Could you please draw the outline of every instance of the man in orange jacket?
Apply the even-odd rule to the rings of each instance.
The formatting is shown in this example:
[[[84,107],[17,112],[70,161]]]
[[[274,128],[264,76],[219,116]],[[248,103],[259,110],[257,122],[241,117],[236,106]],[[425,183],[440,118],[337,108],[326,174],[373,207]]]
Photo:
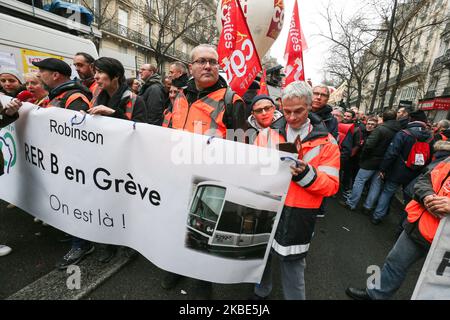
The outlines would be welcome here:
[[[272,289],[271,265],[274,257],[279,258],[282,284],[285,300],[305,300],[305,283],[304,279],[305,259],[313,235],[316,217],[324,197],[332,196],[338,191],[339,183],[340,154],[337,142],[317,116],[307,112],[312,102],[312,92],[310,86],[303,82],[293,82],[285,88],[282,95],[283,111],[286,123],[282,128],[281,133],[287,142],[301,141],[301,150],[295,163],[291,168],[292,178],[288,192],[272,245],[272,249],[261,282],[255,286],[254,299],[264,299],[268,297]]]
[[[441,218],[450,214],[450,156],[439,162],[433,162],[427,167],[428,171],[419,177],[414,189],[414,199],[407,205],[406,210],[408,214],[407,223],[404,230],[389,253],[382,269],[379,285],[368,288],[361,289],[350,287],[346,290],[347,295],[356,300],[364,300],[387,299],[391,298],[400,287],[410,266],[427,254],[436,233]]]
[[[179,92],[176,98],[171,112],[165,112],[163,127],[167,127],[194,133],[232,139],[240,136],[235,132],[240,129],[243,133],[246,128],[244,101],[229,88],[227,83],[219,74],[219,65],[217,49],[213,46],[208,44],[201,44],[192,50],[189,69],[192,76],[183,92]],[[194,289],[195,298],[210,299],[212,290],[212,283],[198,280]],[[165,289],[172,289],[182,277],[174,273],[166,272],[161,282],[161,286]]]

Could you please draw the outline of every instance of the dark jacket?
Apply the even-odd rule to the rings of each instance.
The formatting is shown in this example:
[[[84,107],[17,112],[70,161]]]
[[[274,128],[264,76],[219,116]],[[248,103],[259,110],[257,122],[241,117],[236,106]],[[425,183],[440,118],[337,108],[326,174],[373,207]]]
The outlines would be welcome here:
[[[419,198],[415,197],[415,189],[416,185],[423,175],[432,171],[432,170],[436,166],[442,161],[449,157],[450,157],[450,141],[444,141],[440,140],[434,144],[434,148],[433,161],[421,171],[421,175],[418,176],[410,182],[406,188],[404,188],[404,192],[408,197],[413,198],[417,201],[422,203],[423,198]],[[423,189],[425,187],[420,185],[419,189]]]
[[[313,113],[321,118],[325,125],[329,133],[331,133],[334,138],[337,139],[338,137],[338,124],[337,119],[333,116],[331,112],[333,111],[332,107],[328,105],[324,106],[324,107]]]
[[[126,106],[129,101],[131,96],[131,92],[127,86],[124,82],[115,93],[110,98],[106,90],[102,90],[99,95],[96,101],[95,106],[100,105],[104,105],[111,108],[115,110],[115,113],[111,117],[120,119],[129,120],[125,115]],[[131,120],[137,122],[147,122],[147,114],[145,104],[141,97],[137,96],[133,110]]]
[[[241,129],[245,130],[247,127],[245,115],[245,106],[243,100],[237,100],[234,104],[230,104],[225,106],[225,111],[223,117],[223,122],[227,129]],[[213,86],[203,89],[202,91],[198,91],[195,84],[194,79],[190,79],[187,84],[187,87],[184,92],[189,104],[189,106],[196,101],[219,89],[225,88],[228,86],[225,80],[220,76],[219,79]]]
[[[147,112],[147,123],[161,126],[163,121],[164,104],[166,100],[166,95],[163,84],[161,82],[161,76],[158,74],[154,74],[147,79],[141,88],[139,94],[142,98],[146,106]]]
[[[77,81],[71,80],[53,89],[49,92],[49,96],[50,104],[53,99],[62,93],[70,91],[70,93],[60,104],[64,105],[66,100],[70,97],[71,94],[76,93],[81,93],[86,96],[89,101],[92,99],[92,94],[89,89]],[[78,111],[87,111],[90,106],[86,102],[81,99],[76,99],[66,108],[68,109]]]
[[[343,141],[339,141],[339,146],[341,154],[340,153],[341,161],[341,168],[345,167],[344,166],[344,162],[350,159],[352,151],[353,145],[353,135],[350,129],[345,136],[344,135]],[[339,125],[338,123],[338,127],[339,129]]]
[[[395,135],[400,129],[400,124],[395,120],[388,120],[373,130],[371,134],[368,137],[363,147],[360,157],[360,167],[367,170],[378,170],[380,165],[389,146],[392,140]]]
[[[408,124],[407,128],[405,130],[409,131],[413,136],[409,135],[403,130],[399,131],[394,137],[386,152],[383,160],[380,166],[380,171],[385,173],[386,179],[395,183],[406,185],[412,181],[416,177],[420,174],[420,170],[412,170],[406,166],[405,162],[408,158],[409,153],[415,142],[414,136],[419,141],[423,142],[430,140],[430,146],[431,152],[433,151],[431,138],[432,136],[431,132],[427,130],[425,123],[417,121]]]
[[[435,194],[436,193],[433,189],[431,181],[431,173],[436,166],[443,161],[449,161],[449,152],[446,157],[443,153],[439,158],[437,158],[426,167],[423,172],[420,176],[416,178],[416,182],[414,186],[414,199],[423,205],[423,201],[426,196]]]

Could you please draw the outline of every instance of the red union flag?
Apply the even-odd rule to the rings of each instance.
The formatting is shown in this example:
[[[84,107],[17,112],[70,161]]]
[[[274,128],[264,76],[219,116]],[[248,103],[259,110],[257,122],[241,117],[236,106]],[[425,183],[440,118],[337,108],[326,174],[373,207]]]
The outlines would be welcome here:
[[[243,96],[262,68],[260,62],[255,46],[240,4],[238,0],[222,0],[223,26],[218,46],[219,61],[221,66],[226,73],[230,86],[238,95]]]
[[[266,71],[264,68],[263,73],[263,74],[260,81],[260,88],[258,92],[258,95],[264,94],[265,95],[269,95],[268,89],[266,81]]]
[[[293,13],[292,19],[290,25],[288,39],[285,51],[285,57],[287,64],[285,70],[286,77],[285,80],[285,86],[294,81],[304,81],[305,79],[303,64],[303,55],[304,37],[302,37],[302,34],[298,9],[297,0],[296,0]]]

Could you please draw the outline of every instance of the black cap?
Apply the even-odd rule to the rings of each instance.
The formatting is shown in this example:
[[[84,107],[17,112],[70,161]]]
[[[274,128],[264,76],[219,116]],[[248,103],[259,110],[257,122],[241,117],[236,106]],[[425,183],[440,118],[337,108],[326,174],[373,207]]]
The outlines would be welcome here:
[[[31,63],[35,66],[46,70],[55,71],[67,76],[70,77],[72,73],[72,71],[69,65],[65,62],[59,59],[53,58],[48,58],[37,62],[33,62]]]
[[[412,111],[409,115],[410,117],[410,121],[419,121],[427,123],[428,120],[426,115],[424,111],[422,110],[417,110],[413,112]]]
[[[251,103],[251,107],[252,109],[254,105],[255,105],[257,101],[262,100],[268,100],[272,102],[272,104],[276,105],[275,104],[275,103],[271,97],[267,95],[258,95],[254,97]]]

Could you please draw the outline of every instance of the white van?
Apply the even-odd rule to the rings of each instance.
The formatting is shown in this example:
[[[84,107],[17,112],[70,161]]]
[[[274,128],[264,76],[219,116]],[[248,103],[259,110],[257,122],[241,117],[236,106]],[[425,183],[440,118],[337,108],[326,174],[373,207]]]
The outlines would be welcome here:
[[[91,54],[96,60],[98,57],[98,53],[93,42],[89,40],[43,26],[21,19],[0,13],[0,66],[4,66],[10,68],[15,68],[23,73],[32,72],[38,69],[32,65],[32,61],[39,61],[49,57],[53,57],[61,59],[71,65],[74,77],[76,72],[72,64],[73,56],[78,52],[85,52]]]

